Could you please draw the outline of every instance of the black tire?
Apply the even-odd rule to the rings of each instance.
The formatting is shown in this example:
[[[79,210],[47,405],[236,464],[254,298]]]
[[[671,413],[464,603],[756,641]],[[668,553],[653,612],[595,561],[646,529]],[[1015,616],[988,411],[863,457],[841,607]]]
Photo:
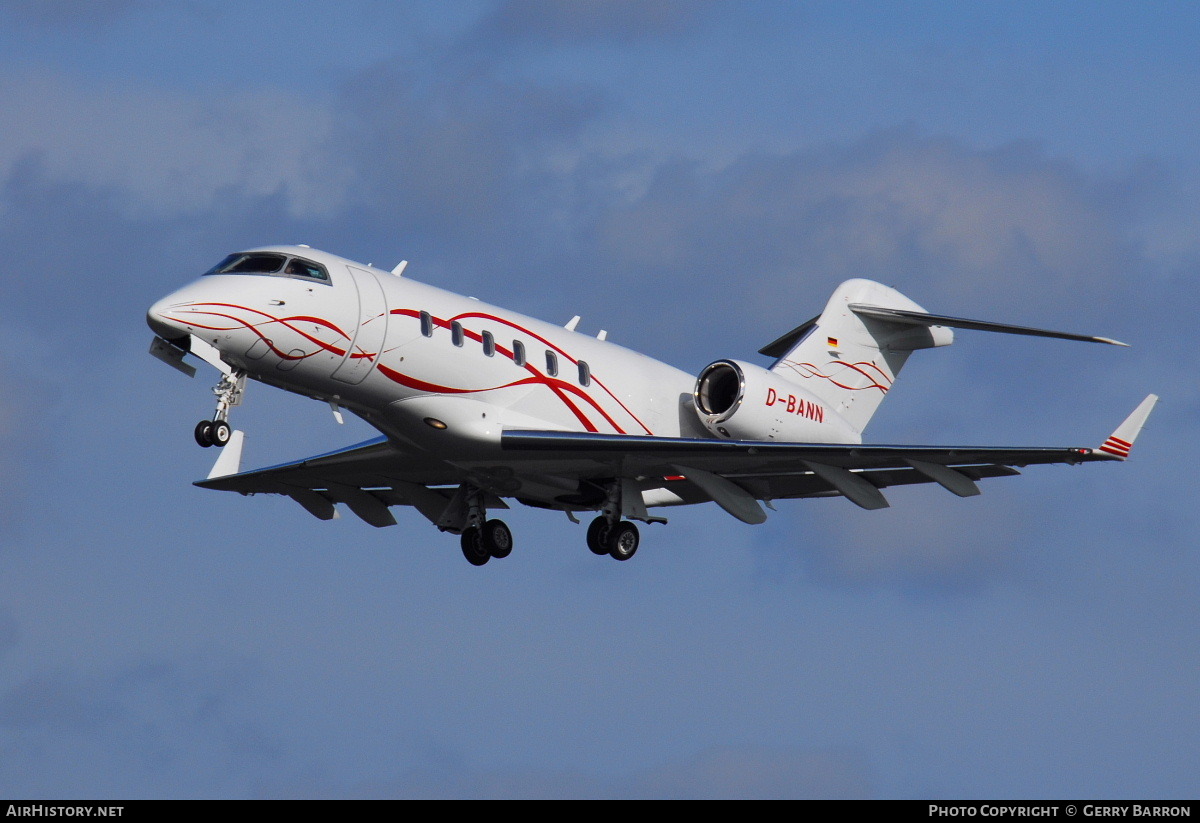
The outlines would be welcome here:
[[[613,526],[608,536],[609,553],[615,560],[624,561],[629,559],[636,553],[640,540],[638,529],[632,522],[623,521]]]
[[[202,420],[196,426],[194,430],[194,436],[198,445],[207,448],[212,446],[213,442],[211,438],[213,423],[207,420]]]
[[[461,533],[460,542],[463,554],[467,561],[475,566],[481,566],[487,563],[491,556],[484,547],[481,533],[477,527],[469,527]]]
[[[513,538],[510,530],[503,520],[493,519],[487,521],[482,528],[481,534],[483,547],[491,557],[500,559],[506,557],[511,553],[513,546]]]
[[[606,555],[610,553],[607,539],[610,528],[607,518],[601,515],[592,521],[587,530],[587,546],[592,553],[598,555]]]
[[[225,421],[213,421],[209,434],[212,445],[219,447],[224,447],[230,440],[232,432],[229,424]]]

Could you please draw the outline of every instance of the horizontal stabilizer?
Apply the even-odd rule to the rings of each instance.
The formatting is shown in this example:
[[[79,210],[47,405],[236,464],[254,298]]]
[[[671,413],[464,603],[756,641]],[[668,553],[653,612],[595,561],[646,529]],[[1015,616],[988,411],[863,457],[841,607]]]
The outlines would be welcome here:
[[[1123,460],[1127,458],[1136,439],[1159,398],[1153,394],[1149,394],[1139,405],[1096,451]]]
[[[860,304],[851,304],[846,307],[859,316],[895,323],[920,326],[938,326],[983,331],[1091,342],[1127,347],[1128,344],[1108,338],[1047,330],[1007,324],[932,314],[902,309],[890,308]]]
[[[781,357],[792,349],[817,323],[819,315],[800,325],[758,350],[760,354],[774,358]]]

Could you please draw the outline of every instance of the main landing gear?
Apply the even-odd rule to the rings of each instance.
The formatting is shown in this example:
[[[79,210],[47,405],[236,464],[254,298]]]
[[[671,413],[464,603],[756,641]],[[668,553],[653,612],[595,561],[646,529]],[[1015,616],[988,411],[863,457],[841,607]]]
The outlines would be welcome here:
[[[467,510],[466,525],[461,532],[460,543],[464,557],[474,566],[482,566],[492,558],[505,558],[511,553],[514,543],[511,531],[504,521],[497,519],[487,519],[484,491],[471,486],[465,486]]]
[[[597,555],[608,555],[619,561],[629,560],[636,553],[640,539],[639,532],[635,524],[627,520],[622,520],[622,484],[619,480],[608,483],[605,490],[606,500],[599,516],[595,518],[588,527],[586,541],[591,552]]]
[[[600,515],[592,521],[587,530],[587,546],[595,555],[608,555],[619,561],[629,560],[636,552],[640,541],[639,531],[634,523],[627,521],[619,521],[612,524],[606,515]]]
[[[232,430],[228,422],[229,409],[241,403],[246,381],[246,372],[234,369],[230,374],[225,374],[213,391],[218,400],[213,420],[202,420],[195,426],[194,435],[197,444],[205,448],[213,446],[224,447],[232,437]]]
[[[501,519],[490,519],[481,526],[469,526],[461,533],[460,542],[463,553],[468,562],[476,566],[482,566],[492,558],[500,559],[509,556],[513,547],[513,539],[510,529]]]

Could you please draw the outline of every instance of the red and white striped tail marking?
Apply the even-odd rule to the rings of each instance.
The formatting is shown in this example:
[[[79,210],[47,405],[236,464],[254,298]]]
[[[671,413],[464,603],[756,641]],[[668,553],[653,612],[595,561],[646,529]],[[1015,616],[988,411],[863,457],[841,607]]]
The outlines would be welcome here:
[[[1124,440],[1111,435],[1100,448],[1101,451],[1123,458],[1128,457],[1133,444]]]

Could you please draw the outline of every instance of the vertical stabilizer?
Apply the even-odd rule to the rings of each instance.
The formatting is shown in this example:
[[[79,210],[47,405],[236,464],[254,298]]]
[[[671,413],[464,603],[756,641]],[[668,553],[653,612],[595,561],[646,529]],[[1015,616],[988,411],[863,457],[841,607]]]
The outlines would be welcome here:
[[[803,387],[824,401],[860,434],[876,411],[912,351],[916,349],[947,345],[953,342],[953,331],[942,326],[919,326],[862,316],[851,310],[850,305],[864,305],[920,312],[924,309],[894,289],[869,280],[855,279],[841,284],[835,291],[821,315],[803,329],[801,336],[776,362],[770,370]]]

